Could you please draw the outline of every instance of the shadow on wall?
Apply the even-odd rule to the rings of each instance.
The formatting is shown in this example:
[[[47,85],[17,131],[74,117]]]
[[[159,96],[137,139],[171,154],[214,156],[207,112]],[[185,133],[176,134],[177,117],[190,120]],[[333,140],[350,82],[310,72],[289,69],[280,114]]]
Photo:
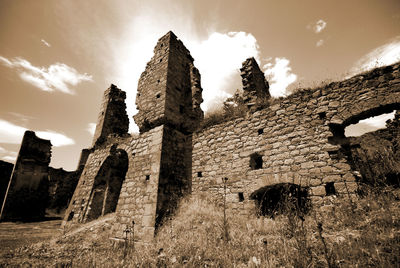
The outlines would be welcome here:
[[[128,169],[128,155],[124,150],[118,149],[113,153],[107,157],[95,178],[89,201],[88,208],[85,214],[86,221],[90,221],[109,213],[115,212],[119,197],[123,181],[124,181],[126,173]]]

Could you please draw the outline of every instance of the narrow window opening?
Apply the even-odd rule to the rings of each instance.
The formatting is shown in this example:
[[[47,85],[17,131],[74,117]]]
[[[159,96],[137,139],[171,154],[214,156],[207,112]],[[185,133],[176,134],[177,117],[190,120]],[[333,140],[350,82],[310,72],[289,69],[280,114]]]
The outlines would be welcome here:
[[[319,118],[321,119],[325,119],[326,117],[326,112],[321,112],[319,113],[318,114]]]
[[[157,93],[156,98],[160,98],[160,96],[162,95],[158,94]]]
[[[263,134],[263,129],[258,129],[258,133],[259,135]]]
[[[202,172],[201,171],[197,173],[198,178],[199,177],[203,177]]]
[[[157,83],[160,83],[160,80],[158,78]]]
[[[162,59],[160,59],[159,61],[161,64],[162,60]]]
[[[238,194],[239,202],[243,202],[244,200],[244,196],[243,192],[239,192]]]
[[[327,182],[325,186],[326,196],[335,195],[336,195],[336,191],[334,186],[334,182]]]
[[[150,175],[146,175],[145,179],[146,177],[146,181],[149,181],[150,179]]]
[[[75,212],[70,212],[69,216],[68,217],[67,221],[71,221],[73,219],[74,213]]]
[[[260,155],[257,153],[252,153],[254,154],[250,155],[250,167],[252,170],[261,169],[262,169],[263,162],[262,155]]]

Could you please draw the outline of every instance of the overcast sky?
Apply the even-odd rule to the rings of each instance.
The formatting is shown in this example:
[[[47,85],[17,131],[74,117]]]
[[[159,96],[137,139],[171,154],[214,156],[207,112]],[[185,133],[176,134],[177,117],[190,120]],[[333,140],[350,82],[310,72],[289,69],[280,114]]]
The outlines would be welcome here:
[[[247,57],[255,57],[269,80],[272,96],[283,96],[300,87],[313,87],[324,81],[339,80],[378,65],[390,64],[400,60],[400,0],[364,0],[272,1],[164,0],[156,1],[112,0],[71,0],[67,1],[47,0],[0,0],[0,158],[10,162],[14,161],[25,129],[33,129],[40,137],[51,139],[53,150],[51,166],[75,170],[81,149],[90,146],[103,92],[112,82],[127,93],[127,106],[131,122],[130,131],[138,131],[131,117],[136,112],[134,103],[138,78],[151,57],[158,38],[171,30],[181,39],[190,51],[202,76],[203,96],[203,110],[211,110],[241,86],[240,71],[241,64]],[[381,126],[384,119],[363,123],[367,128],[373,125]]]

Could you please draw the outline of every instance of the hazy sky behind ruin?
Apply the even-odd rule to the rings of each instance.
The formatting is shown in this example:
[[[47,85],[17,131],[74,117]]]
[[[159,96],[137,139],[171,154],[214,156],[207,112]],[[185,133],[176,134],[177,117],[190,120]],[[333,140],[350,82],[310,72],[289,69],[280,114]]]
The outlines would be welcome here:
[[[131,124],[131,131],[135,131],[132,116],[135,112],[135,100],[137,81],[147,62],[151,57],[158,38],[171,30],[181,39],[190,51],[202,75],[203,96],[205,100],[202,108],[210,110],[241,86],[239,71],[241,64],[247,57],[254,56],[266,74],[271,86],[271,93],[275,96],[287,95],[294,89],[301,87],[313,87],[324,81],[339,80],[378,64],[389,64],[400,60],[400,0],[376,0],[262,1],[193,1],[187,0],[163,1],[103,0],[67,1],[45,0],[0,0],[0,158],[10,162],[15,158],[25,129],[35,130],[41,137],[51,139],[53,146],[52,166],[72,170],[76,168],[80,150],[91,145],[93,127],[96,122],[103,92],[112,82],[127,92],[127,103]],[[383,119],[365,123],[363,127],[382,124]]]

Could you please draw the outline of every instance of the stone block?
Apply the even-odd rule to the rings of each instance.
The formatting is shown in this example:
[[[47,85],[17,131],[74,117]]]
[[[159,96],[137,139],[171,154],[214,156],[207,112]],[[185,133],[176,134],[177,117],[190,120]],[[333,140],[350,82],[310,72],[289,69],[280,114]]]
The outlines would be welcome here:
[[[312,187],[311,189],[312,195],[317,196],[325,196],[326,194],[325,187],[323,186],[315,186],[317,187]]]

